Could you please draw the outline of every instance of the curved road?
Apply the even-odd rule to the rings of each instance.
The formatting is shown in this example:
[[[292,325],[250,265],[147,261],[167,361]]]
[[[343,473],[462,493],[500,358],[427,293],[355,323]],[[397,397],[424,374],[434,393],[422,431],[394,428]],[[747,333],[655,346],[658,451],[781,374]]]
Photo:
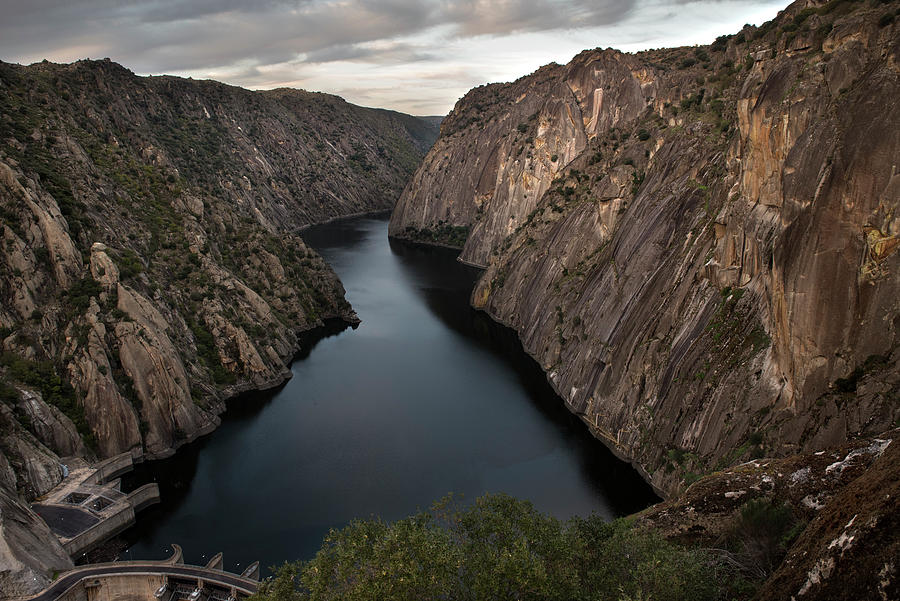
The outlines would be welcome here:
[[[83,579],[105,576],[112,576],[124,574],[140,574],[161,575],[194,578],[200,578],[207,582],[229,588],[233,587],[248,595],[257,592],[258,582],[238,575],[222,571],[195,566],[162,564],[158,562],[117,562],[93,566],[89,566],[71,571],[64,574],[41,593],[27,599],[31,601],[54,601],[69,589]]]

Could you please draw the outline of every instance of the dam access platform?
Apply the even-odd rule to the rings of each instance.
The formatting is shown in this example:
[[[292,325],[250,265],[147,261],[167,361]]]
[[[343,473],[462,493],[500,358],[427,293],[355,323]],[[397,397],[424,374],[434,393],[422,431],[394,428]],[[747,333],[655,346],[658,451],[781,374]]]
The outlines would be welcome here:
[[[32,503],[31,507],[48,525],[71,558],[77,559],[89,550],[134,524],[136,512],[159,501],[159,489],[156,483],[147,484],[127,494],[121,491],[121,481],[117,478],[132,469],[136,458],[134,454],[126,452],[92,466],[87,464],[74,464],[66,469],[67,475],[56,487]]]

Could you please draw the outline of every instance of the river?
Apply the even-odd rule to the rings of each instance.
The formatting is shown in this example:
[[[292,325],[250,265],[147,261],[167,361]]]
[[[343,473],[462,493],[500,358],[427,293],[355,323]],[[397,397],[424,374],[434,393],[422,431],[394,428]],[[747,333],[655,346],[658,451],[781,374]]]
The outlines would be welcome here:
[[[314,554],[328,530],[375,514],[389,521],[414,513],[451,492],[469,501],[485,493],[503,492],[532,501],[538,509],[563,519],[595,512],[607,518],[629,514],[657,500],[634,470],[614,457],[562,404],[538,367],[521,349],[513,333],[470,308],[467,300],[479,272],[455,261],[455,252],[388,241],[386,217],[362,217],[309,228],[302,235],[337,272],[362,323],[357,329],[333,328],[308,341],[303,353],[292,365],[293,378],[277,390],[232,400],[218,431],[180,449],[173,458],[142,465],[129,482],[158,481],[164,502],[139,514],[138,524],[123,535],[128,548],[121,559],[165,558],[170,541],[182,544],[188,563],[203,563],[216,552],[224,551],[226,568],[237,571],[257,559],[264,568]]]

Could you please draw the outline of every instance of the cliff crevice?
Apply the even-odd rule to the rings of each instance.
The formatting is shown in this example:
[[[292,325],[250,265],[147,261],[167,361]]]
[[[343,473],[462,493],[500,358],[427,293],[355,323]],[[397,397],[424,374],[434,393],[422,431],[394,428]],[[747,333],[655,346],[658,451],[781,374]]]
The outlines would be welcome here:
[[[670,496],[701,475],[755,457],[811,452],[890,429],[898,418],[898,243],[896,158],[900,147],[896,24],[890,18],[894,3],[878,7],[844,2],[796,2],[769,23],[720,38],[710,46],[624,54],[611,50],[584,51],[565,67],[551,66],[510,84],[493,84],[461,98],[394,212],[390,232],[397,237],[433,228],[439,219],[468,230],[460,259],[487,266],[472,296],[472,304],[516,330],[525,349],[541,364],[561,398],[616,452],[633,462],[657,489]],[[494,189],[466,184],[466,172],[486,156],[498,171]]]

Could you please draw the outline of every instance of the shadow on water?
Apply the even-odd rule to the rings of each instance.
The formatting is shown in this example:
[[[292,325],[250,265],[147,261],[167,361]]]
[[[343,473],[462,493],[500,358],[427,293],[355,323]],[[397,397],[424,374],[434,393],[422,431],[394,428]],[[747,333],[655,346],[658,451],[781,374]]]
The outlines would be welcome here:
[[[221,416],[224,424],[253,418],[275,398],[285,387],[288,380],[268,390],[246,392],[228,401],[226,412]],[[340,334],[353,326],[338,318],[332,318],[324,321],[323,325],[301,333],[298,337],[298,345],[299,349],[292,359],[293,362],[306,360],[319,343],[326,339]]]
[[[451,491],[471,500],[487,492],[504,492],[531,500],[539,510],[563,518],[597,512],[609,518],[638,511],[658,499],[629,465],[616,459],[563,404],[536,363],[523,350],[515,333],[469,307],[469,296],[481,271],[459,263],[452,250],[411,245],[386,239],[387,219],[365,217],[304,230],[302,238],[334,267],[363,323],[352,331],[334,321],[306,335],[292,368],[295,377],[280,388],[243,395],[229,403],[218,431],[181,448],[173,458],[144,464],[126,478],[125,487],[156,480],[161,489],[163,503],[141,513],[137,525],[123,535],[133,557],[161,558],[169,542],[182,544],[187,562],[205,561],[202,553],[225,552],[227,567],[258,559],[267,567],[288,559],[313,557],[327,531],[376,513],[389,521],[414,512]]]
[[[336,220],[319,226],[313,226],[302,230],[300,234],[305,243],[316,250],[320,255],[325,255],[329,249],[340,248],[346,251],[352,251],[365,242],[369,238],[370,230],[364,226],[368,220],[384,220],[389,218],[389,213],[377,213],[370,215]]]
[[[221,415],[222,425],[210,435],[203,436],[179,448],[176,454],[168,458],[148,461],[135,465],[134,469],[122,476],[122,491],[129,492],[149,482],[156,482],[160,488],[161,502],[142,511],[135,525],[120,536],[130,545],[143,538],[153,530],[159,522],[176,513],[191,490],[196,474],[199,457],[210,442],[210,436],[220,435],[224,430],[239,429],[251,423],[281,392],[287,384],[287,382],[266,390],[245,392],[227,401],[226,411]],[[338,335],[351,327],[346,321],[336,318],[326,320],[322,325],[302,333],[298,337],[298,351],[292,361],[301,361],[307,358],[319,343],[328,338]]]
[[[493,320],[486,314],[471,307],[468,299],[483,270],[457,262],[458,252],[451,249],[430,247],[391,238],[390,249],[407,271],[410,285],[417,289],[429,310],[450,329],[491,354],[500,357],[516,375],[529,400],[547,422],[553,424],[578,455],[578,462],[586,479],[594,484],[616,514],[627,514],[657,502],[659,498],[631,466],[617,457],[591,434],[587,426],[565,407],[564,401],[556,394],[538,363],[525,352],[515,331]]]

